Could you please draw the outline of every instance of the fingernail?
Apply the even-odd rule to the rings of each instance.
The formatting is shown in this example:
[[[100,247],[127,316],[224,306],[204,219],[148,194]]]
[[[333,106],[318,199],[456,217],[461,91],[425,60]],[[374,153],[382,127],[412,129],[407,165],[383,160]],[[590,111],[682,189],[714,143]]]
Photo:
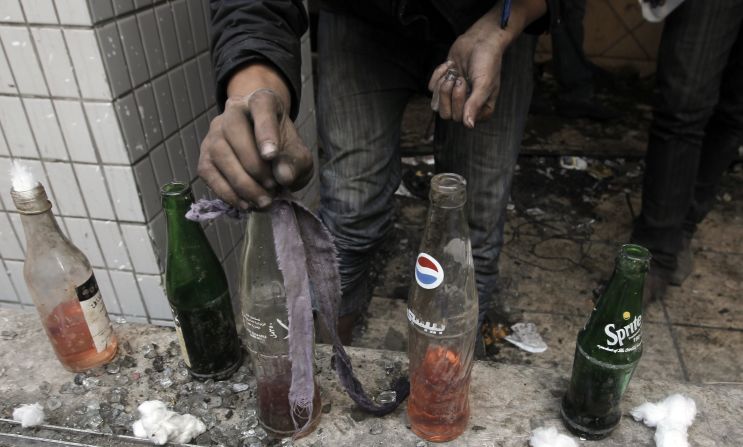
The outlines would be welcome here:
[[[280,163],[277,168],[277,178],[280,182],[285,183],[291,183],[294,179],[294,170],[289,164],[285,163]]]
[[[248,202],[244,201],[241,200],[238,205],[242,210],[246,210],[250,208],[250,204]]]
[[[275,155],[278,149],[277,148],[276,144],[272,142],[267,142],[262,145],[261,150],[262,156],[268,158],[266,157],[271,157]]]
[[[474,121],[471,116],[467,116],[465,119],[465,124],[470,128],[474,128],[475,124]]]
[[[260,196],[257,201],[258,205],[260,208],[264,208],[270,205],[271,203],[271,199],[267,196]]]

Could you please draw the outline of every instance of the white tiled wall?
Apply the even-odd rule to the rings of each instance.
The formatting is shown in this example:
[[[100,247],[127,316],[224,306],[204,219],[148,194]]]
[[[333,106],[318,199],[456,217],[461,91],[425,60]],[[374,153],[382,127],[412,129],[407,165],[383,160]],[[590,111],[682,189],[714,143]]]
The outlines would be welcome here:
[[[208,131],[210,121],[217,115],[208,41],[207,1],[177,0],[117,1],[105,0],[0,0],[0,180],[0,232],[0,306],[32,306],[22,275],[25,241],[19,214],[14,211],[6,175],[12,158],[21,159],[46,186],[62,231],[89,257],[110,314],[124,316],[127,321],[173,324],[163,286],[166,230],[159,195],[159,186],[174,179],[190,182],[197,198],[211,194],[196,172],[200,143]],[[239,222],[220,221],[206,227],[206,233],[225,268],[232,292],[236,293],[239,257],[245,224]],[[310,148],[317,145],[308,36],[302,40],[304,64],[302,74],[304,93],[297,122],[299,131]]]

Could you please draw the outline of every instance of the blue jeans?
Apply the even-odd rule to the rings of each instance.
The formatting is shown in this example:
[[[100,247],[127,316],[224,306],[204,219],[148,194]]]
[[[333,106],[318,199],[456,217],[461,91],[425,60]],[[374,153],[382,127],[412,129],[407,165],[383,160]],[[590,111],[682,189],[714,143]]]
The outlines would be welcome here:
[[[318,84],[317,111],[320,143],[322,151],[320,216],[335,238],[338,253],[343,295],[341,307],[341,316],[364,310],[372,294],[367,279],[371,255],[392,227],[393,195],[402,180],[399,147],[401,120],[405,106],[413,94],[423,91],[434,67],[444,61],[450,44],[411,39],[353,17],[321,12],[318,30]],[[501,88],[494,116],[470,130],[458,123],[440,120],[436,122],[435,143],[437,170],[459,173],[468,180],[468,197],[467,208],[481,310],[488,310],[497,282],[497,263],[503,240],[503,229],[510,187],[532,91],[532,62],[536,39],[532,36],[522,36],[508,49],[503,62]]]
[[[641,213],[635,224],[633,239],[651,250],[656,265],[665,273],[675,270],[683,238],[690,237],[712,207],[722,175],[734,158],[743,140],[743,0],[723,1],[687,0],[666,19],[659,51],[657,77],[657,96],[647,149]]]

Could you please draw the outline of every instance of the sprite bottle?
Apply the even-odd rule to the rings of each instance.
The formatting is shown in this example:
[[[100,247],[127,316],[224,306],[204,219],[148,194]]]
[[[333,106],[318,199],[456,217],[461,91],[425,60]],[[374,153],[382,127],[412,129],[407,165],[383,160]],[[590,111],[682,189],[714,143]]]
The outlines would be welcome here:
[[[588,321],[578,335],[571,379],[568,390],[562,401],[561,412],[566,427],[575,434],[585,439],[600,439],[606,437],[619,424],[621,417],[620,402],[642,354],[642,320],[643,286],[650,259],[649,250],[637,245],[623,245],[617,258],[614,272],[605,290],[597,301]]]

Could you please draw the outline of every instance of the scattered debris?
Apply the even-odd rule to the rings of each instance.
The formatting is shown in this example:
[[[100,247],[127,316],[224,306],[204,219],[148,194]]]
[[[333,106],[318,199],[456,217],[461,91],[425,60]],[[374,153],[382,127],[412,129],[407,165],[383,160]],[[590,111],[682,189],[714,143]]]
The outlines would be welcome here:
[[[574,439],[566,435],[559,433],[555,427],[552,426],[548,427],[542,427],[538,428],[533,431],[529,441],[531,447],[578,447],[578,445]]]
[[[44,422],[45,416],[42,406],[38,403],[26,404],[16,408],[13,412],[13,420],[21,423],[21,427],[25,428],[37,426]]]
[[[533,353],[540,353],[546,351],[548,347],[541,337],[535,324],[530,322],[520,322],[511,326],[511,334],[505,337],[506,340],[523,350]]]
[[[132,426],[135,437],[149,440],[155,444],[162,445],[168,442],[177,443],[188,443],[195,437],[205,432],[207,428],[203,422],[191,414],[181,414],[168,410],[164,402],[153,400],[144,402],[137,407],[141,417]]]
[[[584,158],[575,156],[560,156],[559,163],[562,168],[572,170],[584,171],[587,169],[588,165],[587,161]]]
[[[636,421],[642,421],[647,427],[656,427],[655,442],[657,447],[689,447],[687,429],[692,423],[696,415],[696,405],[694,400],[680,394],[672,394],[662,401],[655,403],[647,402],[633,409],[630,413]]]

